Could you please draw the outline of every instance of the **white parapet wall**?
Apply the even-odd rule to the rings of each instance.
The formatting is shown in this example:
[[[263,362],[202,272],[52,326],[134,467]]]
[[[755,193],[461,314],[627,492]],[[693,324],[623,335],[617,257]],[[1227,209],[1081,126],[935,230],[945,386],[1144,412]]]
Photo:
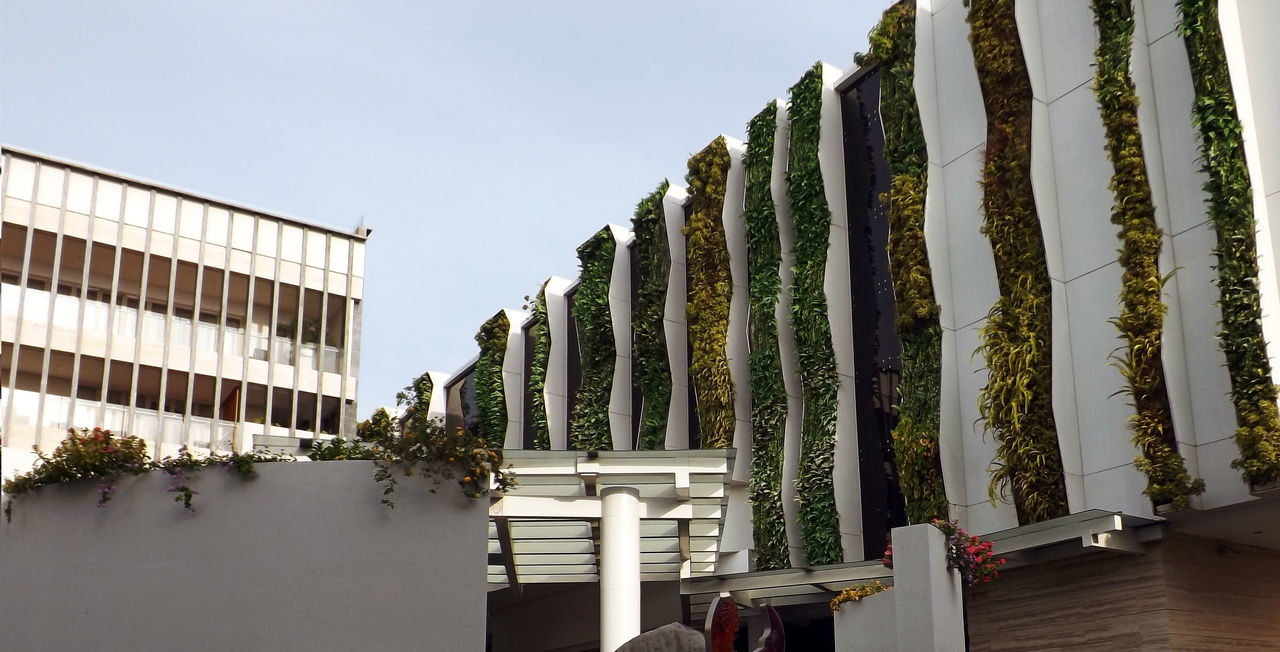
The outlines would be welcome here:
[[[548,331],[551,343],[544,387],[550,444],[552,450],[567,450],[569,393],[568,382],[568,363],[571,344],[569,340],[569,301],[566,295],[575,287],[576,282],[562,277],[552,276],[547,280],[544,289],[547,306]]]
[[[525,323],[531,318],[530,314],[512,309],[504,309],[509,325],[507,343],[502,366],[503,391],[507,416],[507,426],[504,442],[504,448],[509,449],[523,448],[523,410],[526,385],[524,372],[525,364],[525,339],[523,331]]]
[[[683,230],[685,225],[688,191],[683,187],[672,184],[662,199],[670,257],[670,269],[664,311],[664,333],[666,338],[672,382],[672,389],[668,415],[665,448],[669,450],[689,449],[689,360],[686,306],[687,298],[687,265],[686,248]]]
[[[631,245],[634,240],[634,233],[626,227],[610,224],[609,228],[615,243],[615,253],[608,292],[608,300],[615,347],[615,358],[609,407],[609,421],[614,450],[630,450],[634,448],[634,430],[632,426],[632,393],[631,282]]]

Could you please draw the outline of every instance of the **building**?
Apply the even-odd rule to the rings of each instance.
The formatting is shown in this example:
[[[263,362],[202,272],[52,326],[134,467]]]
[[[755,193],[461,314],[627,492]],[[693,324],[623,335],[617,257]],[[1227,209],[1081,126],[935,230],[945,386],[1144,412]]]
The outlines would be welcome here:
[[[0,402],[5,472],[31,464],[32,445],[51,452],[69,427],[103,427],[147,439],[157,457],[174,454],[184,444],[196,452],[244,450],[260,445],[296,452],[318,436],[354,435],[366,229],[344,232],[55,158],[5,146],[0,174],[3,226],[0,236],[0,341]]]
[[[679,616],[698,626],[716,596],[733,595],[745,616],[740,650],[753,649],[769,606],[778,609],[795,649],[910,649],[927,634],[939,649],[1038,649],[1068,644],[1112,649],[1265,646],[1280,640],[1274,579],[1280,576],[1280,428],[1275,405],[1280,363],[1280,246],[1277,237],[1280,131],[1274,119],[1280,84],[1268,66],[1280,53],[1269,30],[1280,21],[1277,5],[1263,0],[1071,2],[911,0],[892,6],[874,34],[872,52],[845,70],[821,63],[748,124],[744,141],[720,136],[690,160],[687,188],[666,182],[640,202],[629,227],[608,225],[579,247],[580,279],[549,279],[528,314],[505,309],[480,328],[480,359],[443,384],[454,423],[475,419],[489,441],[502,441],[533,479],[507,497],[557,497],[545,515],[494,504],[489,571],[494,649],[594,650],[603,635],[582,618],[599,604],[605,647],[617,645],[617,610],[635,611],[631,634]],[[905,525],[949,517],[992,541],[1011,564],[998,582],[966,590],[947,631],[891,625],[842,626],[825,606],[841,586],[901,575],[879,564],[891,536]],[[722,512],[698,533],[642,515],[636,559],[608,561],[595,465],[564,466],[562,450],[606,450],[639,467],[647,449],[655,466],[684,448],[732,448]],[[605,583],[621,562],[647,581],[624,609]],[[672,466],[677,489],[634,475],[641,498],[691,500]],[[661,562],[678,539],[679,572],[662,575],[650,567]],[[554,483],[542,477],[557,463],[564,467]]]

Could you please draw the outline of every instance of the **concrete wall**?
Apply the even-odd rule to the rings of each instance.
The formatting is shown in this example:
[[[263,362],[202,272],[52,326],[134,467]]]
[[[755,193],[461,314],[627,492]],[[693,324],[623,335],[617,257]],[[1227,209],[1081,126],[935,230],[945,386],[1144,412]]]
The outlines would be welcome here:
[[[172,502],[163,473],[122,480],[114,497],[103,509],[96,508],[96,482],[47,487],[16,502],[11,523],[0,523],[0,647],[13,650],[267,649],[276,650],[412,649],[480,650],[484,647],[487,500],[468,500],[450,483],[432,495],[418,478],[401,478],[394,511],[381,506],[371,462],[260,463],[258,477],[247,480],[215,468],[202,471],[191,483],[199,492],[193,513]]]

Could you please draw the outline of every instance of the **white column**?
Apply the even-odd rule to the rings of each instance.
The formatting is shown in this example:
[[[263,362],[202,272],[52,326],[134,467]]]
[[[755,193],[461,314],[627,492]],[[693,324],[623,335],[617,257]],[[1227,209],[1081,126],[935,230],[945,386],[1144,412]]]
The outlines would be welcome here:
[[[601,493],[601,543],[599,560],[600,570],[601,609],[600,648],[603,652],[613,652],[625,643],[640,634],[640,571],[639,496],[637,489],[630,487],[607,487]]]

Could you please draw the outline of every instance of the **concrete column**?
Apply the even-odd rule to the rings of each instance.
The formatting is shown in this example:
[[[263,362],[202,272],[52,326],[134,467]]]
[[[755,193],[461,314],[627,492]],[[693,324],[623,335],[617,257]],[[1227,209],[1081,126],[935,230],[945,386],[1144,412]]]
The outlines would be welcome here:
[[[608,487],[601,492],[602,507],[600,528],[601,540],[599,563],[600,567],[601,615],[600,639],[602,652],[612,652],[640,633],[640,570],[639,495],[637,489],[630,487]]]
[[[892,593],[895,603],[898,650],[928,650],[961,652],[965,650],[962,588],[957,573],[947,568],[947,540],[940,530],[928,524],[893,529],[894,587]]]

